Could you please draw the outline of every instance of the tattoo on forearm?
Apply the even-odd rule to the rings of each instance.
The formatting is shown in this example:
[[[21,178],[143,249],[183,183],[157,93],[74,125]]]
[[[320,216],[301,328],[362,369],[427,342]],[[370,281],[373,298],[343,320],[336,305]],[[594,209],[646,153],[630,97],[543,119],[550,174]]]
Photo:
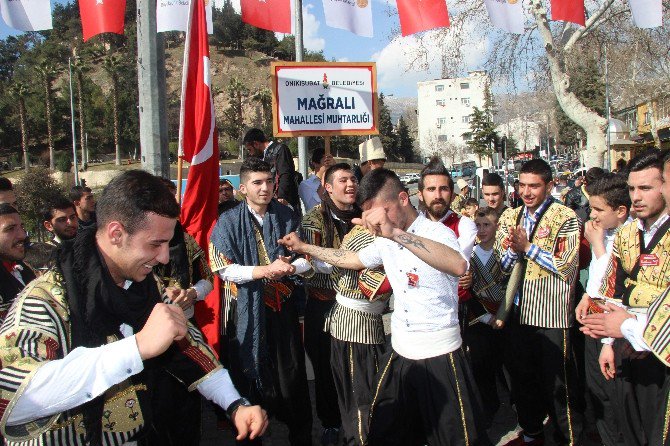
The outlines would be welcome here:
[[[346,258],[349,251],[329,248],[324,248],[312,245],[311,244],[308,254],[330,264],[336,264]]]
[[[422,241],[418,238],[409,234],[405,233],[406,234],[401,234],[396,237],[398,242],[404,245],[414,246],[415,247],[423,250],[427,252],[430,252]]]

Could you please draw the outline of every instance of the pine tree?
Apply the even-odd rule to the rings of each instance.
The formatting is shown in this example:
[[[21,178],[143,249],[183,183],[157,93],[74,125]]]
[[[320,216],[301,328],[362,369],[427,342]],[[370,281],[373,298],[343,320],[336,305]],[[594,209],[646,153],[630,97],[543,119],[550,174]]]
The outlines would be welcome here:
[[[410,130],[403,117],[401,116],[398,123],[397,130],[397,134],[398,150],[402,158],[406,162],[412,162],[414,157],[413,147],[414,141],[410,134]]]
[[[492,154],[491,144],[496,135],[494,123],[486,111],[477,107],[473,107],[473,112],[470,119],[470,123],[472,139],[466,143],[472,151],[472,152],[478,156],[480,166],[482,163],[482,157],[490,157]]]
[[[394,134],[389,107],[384,103],[384,95],[383,93],[379,95],[378,105],[379,109],[379,121],[378,125],[379,133],[379,137],[382,143],[385,153],[389,159],[394,160],[400,159],[399,158],[397,151],[396,135]]]
[[[240,139],[244,130],[243,102],[249,93],[248,89],[238,78],[232,77],[226,89],[229,99],[229,104],[224,113],[223,132],[228,135],[231,140],[236,140]]]

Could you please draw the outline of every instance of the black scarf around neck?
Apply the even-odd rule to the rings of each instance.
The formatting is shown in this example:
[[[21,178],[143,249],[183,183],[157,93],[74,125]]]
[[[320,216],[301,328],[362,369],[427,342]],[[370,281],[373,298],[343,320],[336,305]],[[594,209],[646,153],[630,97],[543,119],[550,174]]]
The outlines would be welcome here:
[[[131,326],[135,333],[142,329],[156,303],[160,303],[160,297],[156,283],[151,274],[141,282],[133,283],[127,290],[116,285],[96,245],[96,226],[79,231],[75,239],[63,242],[56,253],[56,267],[62,275],[65,283],[67,300],[70,308],[72,349],[79,347],[96,347],[106,344],[108,336],[115,335],[122,338],[119,328],[123,323]],[[86,430],[86,442],[92,446],[102,445],[102,415],[104,407],[104,394],[81,406]]]
[[[332,200],[329,194],[324,194],[321,207],[321,212],[324,223],[324,242],[326,247],[333,247],[333,241],[335,230],[338,234],[341,242],[345,234],[349,232],[354,225],[350,222],[354,218],[361,218],[362,212],[356,203],[351,210],[342,210],[338,208]],[[345,224],[339,224],[333,216],[334,214],[339,221]]]

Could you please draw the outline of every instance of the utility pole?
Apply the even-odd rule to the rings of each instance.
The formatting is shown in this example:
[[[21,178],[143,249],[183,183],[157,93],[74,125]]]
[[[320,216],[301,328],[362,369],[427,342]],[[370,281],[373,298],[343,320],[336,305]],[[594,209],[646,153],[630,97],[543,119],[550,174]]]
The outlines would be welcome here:
[[[148,0],[138,0],[137,7],[138,78],[140,141],[142,168],[153,174],[166,178],[170,178],[170,169],[168,147],[166,108],[165,61],[163,35],[157,33],[156,16],[156,1]]]
[[[610,128],[611,114],[609,96],[608,68],[607,45],[604,49],[605,67],[605,103],[607,119],[606,136],[606,147],[607,151],[606,162],[606,170],[610,171],[612,167],[611,162],[611,137]]]
[[[73,161],[74,177],[75,185],[79,185],[78,164],[77,160],[76,139],[76,135],[74,115],[74,106],[72,84],[72,77],[71,58],[68,59],[69,77],[70,96],[71,118],[72,137],[73,147]]]
[[[302,62],[304,57],[303,36],[302,4],[302,0],[294,0],[295,10],[295,18],[294,22],[295,26],[295,42],[296,62]],[[302,174],[303,178],[307,178],[308,172],[307,147],[307,137],[297,137],[298,147],[298,171]]]

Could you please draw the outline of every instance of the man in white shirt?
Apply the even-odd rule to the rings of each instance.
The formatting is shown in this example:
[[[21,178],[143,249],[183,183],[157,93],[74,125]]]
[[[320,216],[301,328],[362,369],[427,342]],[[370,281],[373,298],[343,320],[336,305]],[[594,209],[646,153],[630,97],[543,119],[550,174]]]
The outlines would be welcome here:
[[[96,446],[135,445],[137,441],[151,436],[151,397],[160,376],[168,372],[228,411],[241,437],[262,435],[268,423],[264,411],[240,397],[228,374],[202,339],[202,334],[188,322],[179,306],[161,303],[161,290],[152,272],[155,265],[168,262],[168,247],[179,211],[173,196],[158,178],[144,171],[132,170],[117,176],[103,191],[98,207],[97,227],[81,230],[75,240],[59,249],[54,268],[27,286],[0,329],[2,335],[0,381],[0,429],[7,445],[17,445],[29,440],[39,444]]]
[[[458,302],[457,289],[458,277],[466,271],[468,263],[461,253],[454,233],[440,223],[430,221],[412,207],[407,193],[397,176],[386,168],[367,173],[360,185],[358,201],[364,210],[362,218],[355,221],[377,236],[374,242],[358,252],[324,248],[305,244],[293,233],[279,242],[295,252],[302,252],[338,267],[359,270],[383,265],[395,295],[395,308],[392,318],[392,350],[381,363],[379,377],[370,407],[369,445],[447,445],[476,444],[487,440],[481,433],[481,416],[470,371],[461,347],[462,342],[458,324]]]
[[[245,202],[222,213],[210,237],[210,267],[224,282],[224,332],[228,337],[229,367],[233,381],[251,401],[269,408],[271,413],[288,426],[290,443],[294,446],[311,445],[312,415],[298,314],[293,295],[296,285],[289,277],[298,274],[309,276],[314,272],[305,258],[291,259],[289,251],[277,244],[277,240],[299,227],[298,215],[273,197],[274,182],[270,164],[260,159],[250,157],[240,167],[240,192],[246,196]]]

